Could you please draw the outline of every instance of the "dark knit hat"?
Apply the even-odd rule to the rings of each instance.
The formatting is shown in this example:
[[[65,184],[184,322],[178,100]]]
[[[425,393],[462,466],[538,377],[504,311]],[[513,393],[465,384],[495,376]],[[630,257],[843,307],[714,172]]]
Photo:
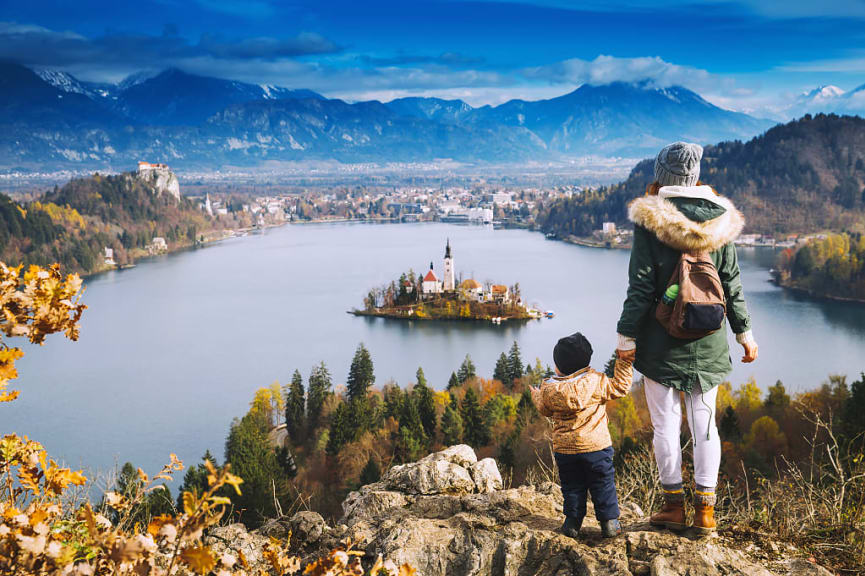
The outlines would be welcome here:
[[[570,375],[588,366],[590,363],[593,351],[591,344],[581,333],[577,333],[564,337],[559,340],[554,348],[553,355],[555,364],[560,373],[564,375]]]
[[[694,186],[698,182],[700,173],[700,162],[702,157],[703,149],[700,145],[683,142],[676,142],[663,148],[655,159],[654,172],[655,180],[662,186]]]

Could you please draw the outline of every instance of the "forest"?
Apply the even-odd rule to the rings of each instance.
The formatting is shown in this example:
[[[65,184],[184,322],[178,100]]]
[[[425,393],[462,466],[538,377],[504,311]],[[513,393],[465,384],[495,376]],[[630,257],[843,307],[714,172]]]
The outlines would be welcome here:
[[[746,232],[771,235],[798,234],[825,231],[865,231],[865,118],[818,114],[773,127],[764,134],[744,143],[738,140],[705,147],[701,168],[701,181],[733,200],[746,217]],[[564,237],[569,235],[588,236],[608,220],[624,226],[627,221],[627,202],[645,193],[646,186],[653,181],[653,159],[646,159],[636,165],[626,180],[620,183],[549,202],[539,207],[536,223],[542,231]]]
[[[865,302],[865,237],[861,233],[845,234],[824,235],[799,244],[796,248],[785,250],[779,254],[773,276],[779,284],[818,295],[857,300]]]
[[[253,527],[276,514],[311,508],[334,520],[341,515],[340,504],[349,491],[377,480],[392,465],[409,462],[448,445],[469,443],[481,457],[495,457],[508,485],[533,483],[556,474],[549,446],[550,423],[536,412],[527,389],[552,373],[538,361],[526,363],[516,342],[499,357],[490,375],[481,374],[468,354],[444,386],[432,385],[419,367],[415,380],[404,388],[391,381],[377,387],[373,360],[363,344],[358,345],[344,385],[337,384],[324,362],[314,366],[306,379],[296,369],[286,385],[258,389],[247,414],[232,423],[221,464],[211,452],[187,472],[180,492],[204,490],[208,464],[217,467],[226,463],[245,480],[243,496],[231,495],[233,517]],[[828,566],[851,567],[865,560],[865,463],[862,456],[865,437],[865,376],[853,382],[835,374],[811,391],[791,395],[780,380],[763,392],[753,379],[739,385],[721,384],[717,410],[723,453],[718,513],[727,532],[745,535],[773,533],[804,546]],[[650,510],[659,503],[660,493],[651,447],[651,428],[644,396],[638,381],[630,395],[610,403],[608,410],[616,457],[619,496]],[[173,508],[168,498],[157,511],[168,512]],[[683,445],[690,444],[683,426]],[[612,357],[603,369],[612,371]],[[284,426],[284,435],[273,434]]]
[[[195,244],[203,235],[222,225],[206,215],[194,201],[184,198],[177,200],[169,194],[157,194],[151,186],[129,174],[111,175],[94,174],[90,177],[73,180],[61,187],[56,187],[36,200],[21,204],[4,195],[0,195],[0,258],[11,263],[46,265],[57,262],[66,270],[86,274],[104,269],[104,247],[113,248],[115,261],[121,266],[133,263],[135,259],[146,254],[146,247],[152,243],[154,237],[164,237],[169,250]]]

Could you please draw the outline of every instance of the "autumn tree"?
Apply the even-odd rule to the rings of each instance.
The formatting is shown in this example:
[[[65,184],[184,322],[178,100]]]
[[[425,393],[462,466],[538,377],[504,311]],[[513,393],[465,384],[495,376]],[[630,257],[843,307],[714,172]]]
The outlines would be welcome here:
[[[63,278],[57,265],[46,268],[31,266],[22,274],[22,266],[10,267],[0,261],[0,308],[2,315],[0,330],[5,337],[23,337],[33,344],[43,344],[47,336],[54,333],[62,333],[70,340],[77,340],[79,333],[79,320],[86,306],[80,303],[82,281],[76,273]],[[8,391],[9,381],[17,377],[15,363],[24,353],[19,347],[9,347],[4,341],[0,344],[0,403],[13,401],[19,394],[18,390]]]
[[[304,428],[305,404],[305,393],[302,376],[298,370],[295,370],[290,385],[286,394],[285,407],[285,420],[287,433],[294,444],[300,444],[302,440],[302,436]]]

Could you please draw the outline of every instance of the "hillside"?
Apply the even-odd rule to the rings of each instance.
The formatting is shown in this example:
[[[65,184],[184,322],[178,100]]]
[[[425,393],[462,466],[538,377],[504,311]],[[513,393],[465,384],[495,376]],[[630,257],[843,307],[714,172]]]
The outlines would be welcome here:
[[[767,234],[806,233],[824,230],[865,230],[865,118],[820,114],[777,126],[747,142],[729,141],[705,148],[701,170],[701,180],[733,199],[746,216],[746,232]],[[645,188],[653,179],[653,159],[647,159],[638,163],[624,182],[576,197],[560,200],[542,207],[537,222],[542,230],[564,236],[570,234],[584,236],[601,227],[604,221],[627,223],[626,206],[629,201],[645,193]]]
[[[104,248],[112,248],[117,265],[132,264],[136,258],[145,254],[154,237],[164,237],[169,249],[192,244],[215,225],[193,201],[162,193],[149,183],[129,173],[112,176],[94,175],[88,178],[72,180],[61,188],[55,188],[36,201],[21,205],[4,195],[0,195],[0,259],[12,265],[23,263],[45,265],[58,261],[66,272],[90,273],[104,269]]]
[[[245,83],[194,75],[172,68],[155,75],[136,75],[116,85],[85,83],[66,73],[44,70],[36,72],[15,63],[0,62],[0,169],[41,170],[72,168],[104,169],[133,163],[142,157],[160,158],[176,166],[212,169],[227,165],[250,166],[273,161],[334,160],[342,162],[424,162],[446,159],[472,163],[514,163],[563,161],[582,156],[637,156],[646,154],[667,140],[683,137],[703,143],[754,136],[773,123],[719,108],[683,87],[658,88],[646,83],[614,83],[596,86],[584,85],[561,97],[535,101],[511,100],[500,105],[475,108],[462,101],[433,98],[402,98],[385,103],[374,101],[348,103],[306,90]]]

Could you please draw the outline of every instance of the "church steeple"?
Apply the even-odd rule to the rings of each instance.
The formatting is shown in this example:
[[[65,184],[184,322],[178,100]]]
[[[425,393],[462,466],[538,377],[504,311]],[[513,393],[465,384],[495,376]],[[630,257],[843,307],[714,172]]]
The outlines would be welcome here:
[[[454,261],[451,252],[450,244],[448,239],[446,244],[446,248],[444,260],[444,267],[443,288],[445,292],[452,292],[456,289],[455,279]]]

